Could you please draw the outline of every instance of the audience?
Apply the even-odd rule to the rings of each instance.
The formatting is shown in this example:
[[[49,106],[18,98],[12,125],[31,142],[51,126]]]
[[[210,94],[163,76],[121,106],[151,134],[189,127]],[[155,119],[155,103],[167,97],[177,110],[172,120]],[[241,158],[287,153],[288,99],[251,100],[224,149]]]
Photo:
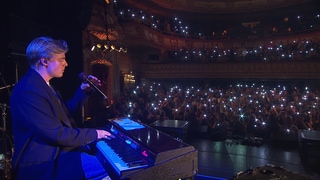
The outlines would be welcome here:
[[[320,130],[320,110],[319,101],[320,91],[316,86],[311,88],[292,85],[267,86],[263,85],[232,84],[227,86],[217,86],[205,84],[191,87],[156,83],[146,83],[133,88],[127,89],[112,107],[115,117],[127,116],[135,120],[148,124],[158,120],[173,119],[190,121],[190,129],[202,126],[208,127],[208,134],[210,138],[222,140],[229,135],[241,137],[255,137],[271,139],[276,138],[285,138],[297,140],[299,130]],[[286,17],[284,21],[277,24],[268,24],[268,22],[260,22],[253,26],[230,26],[233,30],[220,29],[212,32],[198,33],[175,16],[172,20],[162,17],[157,17],[136,9],[131,8],[119,3],[115,3],[114,7],[118,13],[119,21],[128,21],[140,23],[167,35],[210,40],[237,39],[259,39],[275,37],[304,33],[319,29],[320,21],[320,15],[310,13],[303,16],[309,18],[293,17]],[[300,38],[299,40],[271,41],[249,47],[220,47],[208,48],[204,47],[199,49],[182,47],[178,49],[166,51],[166,60],[170,62],[207,62],[258,61],[271,61],[312,60],[320,58],[320,42]],[[311,23],[311,26],[304,26]]]
[[[292,41],[285,43],[281,42],[271,41],[262,45],[252,47],[248,48],[231,47],[227,48],[220,48],[217,46],[212,49],[205,48],[199,49],[191,49],[181,48],[177,50],[171,50],[167,51],[167,61],[174,62],[228,62],[255,61],[286,61],[309,60],[320,59],[320,42],[313,42],[310,40],[302,40],[300,41]]]
[[[256,38],[265,38],[288,35],[304,33],[312,31],[320,27],[320,16],[319,12],[310,11],[298,12],[296,13],[301,15],[284,14],[282,18],[280,15],[266,19],[259,17],[254,20],[257,22],[242,22],[229,24],[223,20],[217,20],[210,22],[205,22],[206,24],[201,26],[198,22],[194,24],[189,25],[185,22],[177,17],[173,17],[169,20],[168,17],[160,17],[129,6],[121,2],[117,2],[113,4],[120,22],[121,21],[129,21],[139,23],[141,23],[146,26],[163,33],[182,37],[204,39],[234,39],[245,38],[249,39]]]
[[[152,29],[164,34],[186,38],[197,39],[212,40],[212,43],[221,42],[224,40],[237,40],[241,39],[245,41],[249,39],[255,44],[263,39],[267,39],[283,37],[289,37],[287,42],[273,42],[273,41],[262,43],[258,45],[250,45],[250,47],[222,47],[216,46],[212,48],[205,47],[199,48],[181,47],[166,51],[164,56],[166,61],[173,62],[216,62],[252,60],[268,61],[291,60],[300,60],[320,58],[320,51],[319,42],[313,42],[307,39],[303,40],[289,40],[295,38],[289,38],[300,34],[309,33],[313,31],[319,31],[320,27],[320,14],[313,12],[304,12],[299,16],[288,15],[287,17],[281,17],[284,21],[267,21],[263,20],[253,23],[237,23],[225,25],[230,29],[219,27],[226,22],[213,22],[202,27],[198,25],[189,26],[177,17],[173,17],[171,20],[166,17],[158,17],[128,6],[122,3],[118,2],[114,4],[115,12],[118,12],[119,21],[126,21],[140,23]],[[194,30],[195,26],[199,29]],[[277,22],[275,24],[269,22]],[[203,31],[204,33],[195,31]]]
[[[118,117],[127,116],[135,120],[148,124],[158,120],[170,119],[185,120],[190,122],[190,129],[202,126],[208,127],[208,135],[214,139],[225,139],[228,135],[240,137],[256,137],[269,139],[276,138],[298,138],[298,130],[319,130],[320,111],[319,100],[320,92],[318,87],[300,87],[292,85],[288,87],[284,85],[272,86],[273,85],[240,84],[225,86],[212,86],[208,85],[196,87],[195,86],[187,87],[164,85],[153,83],[141,85],[131,89],[126,89],[125,95],[121,99],[121,107],[129,107]]]

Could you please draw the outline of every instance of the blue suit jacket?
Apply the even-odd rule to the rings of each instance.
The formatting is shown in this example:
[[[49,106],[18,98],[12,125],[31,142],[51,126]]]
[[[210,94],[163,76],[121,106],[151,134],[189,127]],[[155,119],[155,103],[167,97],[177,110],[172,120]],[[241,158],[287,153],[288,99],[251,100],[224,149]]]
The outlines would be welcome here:
[[[14,138],[14,142],[13,167],[17,166],[18,171],[17,175],[18,179],[78,179],[83,176],[81,164],[80,152],[77,148],[97,140],[96,130],[83,128],[83,129],[74,127],[75,124],[69,112],[64,111],[67,108],[71,111],[73,111],[80,107],[86,96],[79,87],[74,97],[66,103],[67,107],[59,101],[56,95],[39,74],[31,68],[26,74],[15,86],[12,93],[10,101],[10,108],[12,116],[12,127]]]

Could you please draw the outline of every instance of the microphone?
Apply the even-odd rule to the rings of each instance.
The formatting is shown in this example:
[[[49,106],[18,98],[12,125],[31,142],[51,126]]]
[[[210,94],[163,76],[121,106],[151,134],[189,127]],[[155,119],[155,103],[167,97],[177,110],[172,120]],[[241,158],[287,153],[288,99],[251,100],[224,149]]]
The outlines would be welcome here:
[[[98,92],[99,93],[105,98],[103,99],[105,99],[109,98],[96,86],[94,82],[93,82],[86,76],[84,72],[82,72],[78,75],[80,79],[84,82],[89,84],[91,88]]]

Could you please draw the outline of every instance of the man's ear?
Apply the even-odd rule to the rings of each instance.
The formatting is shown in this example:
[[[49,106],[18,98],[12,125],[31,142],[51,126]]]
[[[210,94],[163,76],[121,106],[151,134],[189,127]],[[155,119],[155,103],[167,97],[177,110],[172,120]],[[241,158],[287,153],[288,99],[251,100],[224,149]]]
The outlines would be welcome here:
[[[45,58],[41,58],[40,60],[41,64],[45,66],[46,64],[47,66],[48,62]]]

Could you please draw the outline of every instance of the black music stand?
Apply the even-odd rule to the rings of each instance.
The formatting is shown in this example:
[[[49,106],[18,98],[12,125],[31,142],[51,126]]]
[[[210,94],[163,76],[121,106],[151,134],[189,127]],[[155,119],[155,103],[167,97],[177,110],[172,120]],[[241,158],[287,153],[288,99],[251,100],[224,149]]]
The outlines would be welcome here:
[[[303,130],[299,132],[300,134],[300,138],[302,147],[302,152],[304,156],[307,156],[309,152],[310,147],[313,146],[320,147],[320,131]]]
[[[159,120],[150,124],[150,126],[154,127],[154,128],[172,136],[175,137],[182,139],[187,135],[188,129],[190,124],[188,121],[180,120]]]

